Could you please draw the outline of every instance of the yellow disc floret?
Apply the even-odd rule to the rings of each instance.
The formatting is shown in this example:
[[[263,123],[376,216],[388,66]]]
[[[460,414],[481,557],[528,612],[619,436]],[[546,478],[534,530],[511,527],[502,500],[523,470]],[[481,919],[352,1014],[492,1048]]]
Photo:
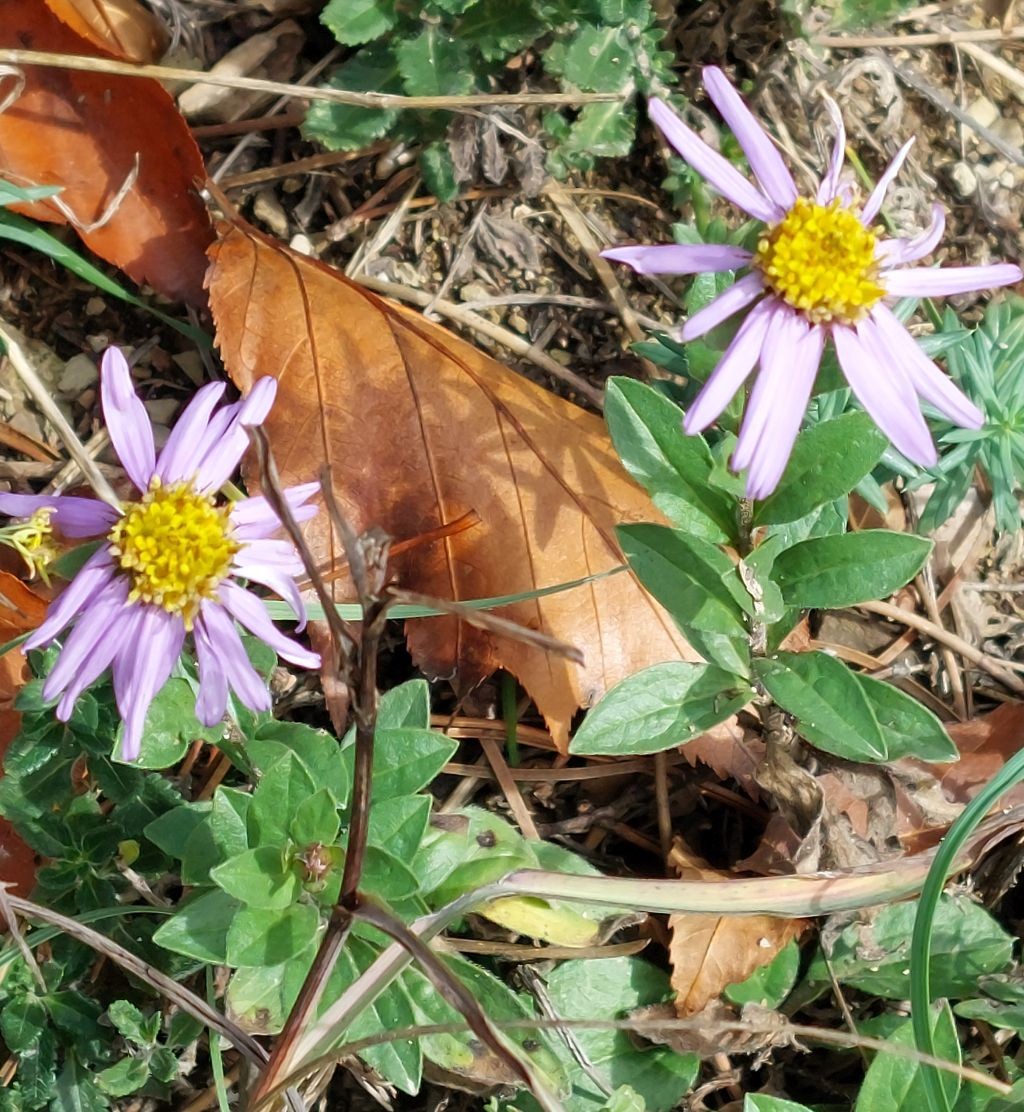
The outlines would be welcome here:
[[[230,507],[216,507],[212,497],[199,494],[187,482],[164,486],[155,476],[149,489],[139,502],[126,506],[124,513],[109,535],[112,551],[121,568],[127,572],[132,583],[129,600],[156,604],[168,612],[182,615],[187,629],[191,628],[202,598],[213,598],[218,586],[228,574],[233,557],[240,547],[231,535],[228,517]]]
[[[752,265],[761,272],[768,287],[814,324],[834,321],[850,324],[862,319],[885,292],[877,281],[879,267],[875,259],[876,237],[873,231],[864,227],[856,215],[836,200],[825,206],[800,197],[781,222],[766,231],[759,241]]]
[[[0,530],[0,543],[8,544],[18,552],[31,572],[49,586],[48,571],[49,565],[56,559],[58,552],[51,520],[54,510],[50,507],[44,507],[37,510],[27,519]]]

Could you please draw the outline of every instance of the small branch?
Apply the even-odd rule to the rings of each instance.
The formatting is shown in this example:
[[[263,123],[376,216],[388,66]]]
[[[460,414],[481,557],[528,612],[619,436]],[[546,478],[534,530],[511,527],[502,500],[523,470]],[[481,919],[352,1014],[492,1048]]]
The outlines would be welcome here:
[[[219,74],[191,69],[148,64],[134,64],[107,58],[18,49],[0,49],[0,62],[17,66],[34,65],[114,75],[232,88],[375,109],[410,110],[438,109],[457,110],[499,105],[546,106],[578,106],[592,103],[622,101],[623,97],[617,93],[484,94],[453,96],[412,96],[311,87],[256,78]]]
[[[833,49],[902,48],[909,49],[923,48],[944,45],[960,45],[966,43],[1014,41],[1024,39],[1024,26],[1006,31],[996,28],[955,31],[927,32],[914,34],[881,36],[840,36],[818,35],[811,38],[811,45]]]
[[[20,345],[14,337],[7,324],[0,319],[0,338],[5,346],[8,359],[35,403],[60,436],[69,454],[77,464],[99,498],[120,511],[121,503],[109,482],[99,469],[54,401],[49,391],[27,359]]]

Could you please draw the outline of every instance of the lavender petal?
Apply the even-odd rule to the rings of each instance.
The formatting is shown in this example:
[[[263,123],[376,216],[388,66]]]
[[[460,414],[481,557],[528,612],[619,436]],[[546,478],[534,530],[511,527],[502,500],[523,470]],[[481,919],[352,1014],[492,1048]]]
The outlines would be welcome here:
[[[901,147],[884,172],[870,195],[861,212],[860,219],[865,226],[869,226],[879,211],[889,187],[899,172],[915,140],[913,136]]]
[[[298,621],[296,629],[300,633],[306,626],[306,611],[294,577],[277,569],[255,562],[249,563],[236,563],[232,568],[232,572],[238,577],[261,584],[274,592],[290,606]]]
[[[112,627],[121,624],[116,620],[124,612],[127,596],[127,587],[123,582],[115,581],[91,601],[77,620],[43,686],[43,699],[48,701],[60,695],[68,685],[73,683],[81,671],[89,668],[91,658],[109,635]],[[109,664],[113,655],[113,651],[95,674],[102,672]],[[121,644],[119,639],[114,648]]]
[[[900,359],[915,391],[950,420],[961,427],[976,429],[984,426],[985,416],[982,412],[924,352],[891,311],[881,303],[874,307],[871,316],[883,343],[895,359]]]
[[[142,615],[138,622],[135,644],[124,644],[115,659],[114,674],[115,699],[124,724],[120,757],[126,761],[135,760],[139,754],[146,715],[153,699],[166,682],[181,653],[185,632],[182,619],[157,607],[148,605],[140,608]]]
[[[318,669],[320,662],[319,655],[308,650],[289,639],[274,626],[261,602],[254,595],[227,579],[219,589],[220,600],[231,616],[254,635],[267,644],[282,658],[298,666]]]
[[[266,684],[250,661],[235,625],[226,611],[216,603],[204,603],[203,619],[207,636],[222,665],[228,682],[242,703],[255,712],[271,710],[271,696]]]
[[[227,675],[222,656],[206,628],[206,615],[203,611],[194,624],[193,635],[197,659],[200,685],[195,707],[196,716],[204,726],[211,727],[222,721],[227,711],[228,689]]]
[[[756,364],[778,303],[774,296],[762,300],[750,311],[684,418],[683,427],[686,434],[694,434],[709,426],[721,413],[748,377]]]
[[[603,258],[627,264],[639,274],[695,274],[738,269],[749,265],[752,255],[745,249],[730,246],[707,244],[667,244],[647,246],[628,246],[613,248],[601,252]]]
[[[1024,278],[1021,268],[1013,264],[992,264],[994,265],[944,268],[911,268],[886,272],[881,277],[881,282],[888,293],[896,297],[911,296],[944,296],[977,291],[1017,283]]]
[[[190,479],[194,476],[199,451],[213,411],[225,391],[225,383],[215,382],[206,385],[199,390],[177,420],[161,452],[157,465],[157,473],[164,483],[173,483]]]
[[[937,454],[926,424],[918,406],[915,391],[897,361],[890,358],[869,317],[855,329],[833,324],[832,333],[838,358],[845,377],[861,404],[880,429],[900,452],[922,466],[931,466],[936,462]]]
[[[26,651],[44,646],[54,639],[90,602],[99,598],[114,579],[116,570],[108,547],[104,546],[90,557],[56,600],[49,606],[46,619],[25,642]]]
[[[102,410],[113,447],[131,481],[141,491],[147,490],[155,468],[155,450],[151,422],[143,404],[136,395],[127,362],[120,350],[109,346],[102,357],[100,383]]]
[[[119,516],[117,510],[108,504],[95,499],[65,495],[27,495],[1,493],[0,498],[0,512],[18,518],[29,518],[36,510],[47,508],[53,510],[52,521],[64,536],[70,538],[92,537],[107,534]]]
[[[784,210],[743,177],[728,161],[706,144],[661,100],[654,98],[648,101],[648,111],[651,119],[683,159],[725,197],[752,216],[767,223],[776,223],[784,214]]]
[[[835,132],[835,138],[828,170],[817,189],[816,202],[820,205],[828,205],[836,198],[840,184],[840,179],[845,157],[846,138],[845,127],[841,112],[835,101],[830,96],[824,96],[823,100]]]
[[[760,273],[755,272],[745,276],[716,297],[713,301],[688,319],[681,331],[681,336],[684,341],[690,341],[700,337],[754,301],[764,289],[764,282]]]
[[[280,520],[264,496],[260,495],[242,500],[234,505],[231,512],[231,523],[236,538],[252,540],[261,539],[279,531],[281,527]],[[319,512],[319,508],[305,504],[319,492],[321,486],[317,481],[289,487],[283,492],[286,501],[297,521],[309,520]]]
[[[779,152],[768,135],[750,111],[733,86],[718,67],[708,66],[703,69],[703,80],[709,96],[738,141],[763,192],[783,210],[791,208],[799,195],[794,180]]]
[[[882,241],[877,247],[876,258],[886,268],[899,266],[924,257],[932,253],[940,242],[945,226],[945,216],[943,207],[935,203],[932,207],[932,217],[930,225],[926,230],[914,237]]]

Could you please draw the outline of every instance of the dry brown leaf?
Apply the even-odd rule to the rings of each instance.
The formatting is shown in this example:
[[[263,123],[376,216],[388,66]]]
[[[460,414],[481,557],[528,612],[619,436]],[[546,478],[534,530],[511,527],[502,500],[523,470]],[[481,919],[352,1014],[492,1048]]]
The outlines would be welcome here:
[[[60,185],[60,197],[16,207],[35,220],[62,223],[70,222],[60,205],[73,214],[73,225],[91,250],[125,271],[137,283],[148,284],[169,298],[204,304],[202,284],[212,227],[193,183],[206,177],[202,158],[188,128],[165,89],[153,80],[26,65],[22,92],[0,115],[0,175],[20,186]],[[66,54],[107,56],[111,53],[69,27],[41,0],[2,0],[0,7],[0,47],[42,50]]]
[[[231,226],[212,250],[208,285],[222,356],[231,376],[244,391],[261,375],[274,375],[282,384],[267,427],[284,482],[309,481],[327,463],[343,511],[359,531],[376,524],[398,540],[425,535],[474,511],[481,521],[474,527],[406,552],[393,560],[397,579],[404,587],[437,597],[464,600],[519,594],[608,571],[623,562],[613,534],[616,523],[657,517],[646,496],[623,472],[600,419],[536,386],[442,328],[363,289],[320,263],[291,251],[247,227]],[[628,573],[619,573],[564,592],[503,608],[502,615],[582,648],[587,662],[581,667],[447,617],[408,622],[406,635],[416,663],[429,675],[453,677],[462,690],[501,667],[516,675],[536,702],[558,743],[564,747],[576,708],[593,704],[611,685],[651,663],[697,657],[668,617]],[[306,528],[316,559],[332,565],[339,558],[323,514]]]
[[[168,42],[166,30],[160,20],[136,0],[46,0],[46,4],[62,21],[84,38],[114,55],[127,61],[138,63],[155,63],[161,58]]]
[[[0,643],[6,643],[21,634],[37,627],[45,615],[46,603],[10,572],[0,569]],[[19,649],[15,648],[0,656],[0,776],[2,776],[2,759],[9,744],[20,728],[21,715],[13,709],[14,698],[30,676],[25,658]],[[6,819],[0,818],[0,881],[15,885],[14,893],[27,897],[35,883],[35,853],[20,838]]]
[[[702,763],[708,766],[720,779],[733,779],[755,802],[761,798],[762,793],[755,777],[755,772],[764,759],[765,744],[758,731],[744,724],[738,716],[733,716],[678,748],[680,752],[692,766]]]
[[[947,728],[960,753],[959,761],[945,765],[930,765],[926,767],[939,778],[944,794],[952,801],[966,804],[1024,745],[1024,703],[1004,703],[987,715],[961,723],[950,724]],[[1000,798],[1000,806],[1013,806],[1024,801],[1024,785],[1018,785]]]
[[[675,996],[676,1015],[683,1017],[699,1013],[728,986],[741,982],[772,960],[791,939],[798,937],[806,925],[805,921],[764,915],[728,917],[687,913],[669,916],[671,981]],[[683,879],[705,879],[712,883],[735,878],[709,868],[702,859],[686,850],[677,842],[669,859]]]

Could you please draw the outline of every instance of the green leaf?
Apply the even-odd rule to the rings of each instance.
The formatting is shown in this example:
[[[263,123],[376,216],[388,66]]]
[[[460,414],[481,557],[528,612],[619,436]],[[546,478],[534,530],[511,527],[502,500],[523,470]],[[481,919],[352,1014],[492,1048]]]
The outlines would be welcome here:
[[[743,982],[732,984],[724,990],[723,995],[731,1003],[738,1005],[753,1003],[765,1008],[778,1009],[792,990],[799,974],[800,962],[800,948],[795,940],[790,940],[771,961],[757,970]]]
[[[959,751],[936,715],[912,697],[894,686],[861,674],[854,675],[867,697],[877,721],[885,737],[889,761],[911,756],[927,761],[946,762],[959,760]]]
[[[748,702],[754,693],[746,681],[715,666],[682,662],[669,662],[652,666],[627,678],[611,689],[588,714],[570,744],[570,753],[590,755],[637,755],[656,752],[685,743],[732,715]]]
[[[417,876],[407,865],[391,854],[375,846],[368,846],[365,852],[364,862],[361,878],[361,887],[390,903],[398,902],[416,893],[420,887],[420,882]]]
[[[864,1078],[853,1112],[915,1112],[930,1107],[931,1103],[920,1063],[907,1057],[881,1051],[873,1060]],[[960,1043],[949,1004],[944,1001],[933,1008],[931,1022],[936,1056],[959,1065],[961,1061]],[[956,1099],[960,1086],[960,1079],[953,1073],[942,1071],[937,1075],[948,1106]],[[891,1041],[904,1046],[915,1046],[911,1023],[907,1021],[889,1036]]]
[[[266,772],[288,749],[298,755],[317,786],[329,789],[340,806],[344,806],[349,798],[351,771],[337,739],[326,731],[308,726],[302,723],[271,720],[259,725],[255,737],[246,745],[246,753],[261,772]]]
[[[235,967],[277,965],[287,961],[312,946],[319,930],[320,916],[316,907],[308,904],[296,904],[280,910],[267,910],[251,907],[241,908],[228,928],[226,944],[227,963]]]
[[[155,1036],[150,1037],[147,1020],[141,1011],[133,1004],[126,1000],[117,1000],[112,1003],[108,1009],[108,1016],[110,1020],[120,1033],[128,1040],[141,1047],[147,1046],[155,1040]],[[156,1020],[159,1026],[159,1015]]]
[[[49,1024],[45,1007],[35,995],[30,994],[7,1002],[0,1013],[0,1033],[9,1050],[19,1055],[31,1049],[38,1041]]]
[[[610,958],[561,964],[545,980],[553,1012],[566,1019],[592,1017],[621,1018],[646,1005],[659,1003],[671,996],[668,978],[659,968],[637,958]],[[626,1083],[641,1095],[649,1112],[667,1112],[677,1104],[693,1083],[700,1063],[695,1055],[681,1055],[665,1047],[651,1047],[640,1050],[625,1031],[576,1029],[573,1033],[592,1067],[610,1089]],[[595,1108],[604,1103],[604,1095],[598,1091],[593,1080],[568,1053],[566,1062],[575,1097],[589,1098]]]
[[[778,653],[774,657],[754,660],[755,674],[776,702],[796,718],[799,732],[807,741],[825,751],[849,760],[885,761],[888,754],[886,740],[875,717],[872,705],[858,679],[845,664],[831,656],[816,651],[803,653]]]
[[[724,494],[708,485],[714,461],[702,436],[685,436],[682,431],[682,411],[660,392],[645,384],[626,378],[617,377],[609,380],[605,397],[605,416],[616,450],[629,473],[647,490],[656,506],[679,528],[713,543],[735,540],[736,518],[734,505]]]
[[[140,753],[137,759],[129,763],[135,768],[164,769],[180,761],[193,740],[201,739],[210,742],[219,741],[223,734],[223,726],[203,727],[195,715],[195,695],[187,680],[173,677],[166,683],[153,700],[147,712],[145,728],[143,732]],[[119,740],[112,753],[112,761],[121,762]]]
[[[399,117],[396,109],[363,108],[351,105],[317,101],[310,106],[302,129],[305,137],[319,142],[331,150],[351,150],[365,147],[386,133]],[[327,83],[327,87],[358,92],[402,93],[398,62],[389,45],[374,43],[358,52],[336,69]],[[337,0],[344,5],[349,0]]]
[[[196,829],[205,822],[212,804],[205,802],[198,803],[187,803],[165,812],[146,826],[143,831],[144,835],[159,848],[169,856],[180,859],[187,840]]]
[[[441,25],[427,25],[417,36],[399,41],[395,51],[405,92],[412,96],[462,95],[471,92],[474,87],[474,79],[469,52],[465,45]]]
[[[210,877],[222,890],[251,907],[273,910],[283,908],[296,901],[301,891],[300,879],[291,861],[287,859],[280,846],[266,845],[245,851],[211,870]]]
[[[468,43],[472,43],[488,61],[503,62],[509,55],[517,53],[547,31],[547,25],[535,12],[531,0],[480,0],[459,23],[459,35]]]
[[[887,441],[867,414],[859,411],[844,414],[834,419],[822,422],[800,433],[780,484],[772,495],[755,506],[754,521],[757,525],[786,523],[804,517],[820,506],[846,495],[872,470],[887,445]]]
[[[74,1053],[69,1053],[66,1058],[64,1067],[57,1081],[56,1091],[57,1107],[63,1112],[104,1112],[111,1106],[96,1085],[93,1072],[82,1067]]]
[[[545,68],[560,75],[567,84],[581,90],[593,92],[617,92],[626,88],[633,78],[636,61],[633,46],[625,28],[584,24],[568,44],[557,43],[550,48],[545,56]]]
[[[340,821],[337,804],[332,794],[326,788],[322,788],[297,805],[289,827],[290,838],[300,847],[306,847],[317,843],[328,845],[335,842],[340,828]]]
[[[749,601],[735,566],[725,554],[706,541],[659,525],[639,524],[619,527],[617,531],[621,546],[631,567],[648,591],[664,606],[693,646],[705,657],[730,673],[745,675],[749,673],[749,646],[741,599]]]
[[[643,1099],[631,1086],[623,1085],[613,1090],[602,1107],[602,1112],[646,1112],[646,1105]]]
[[[1001,973],[1012,964],[1014,940],[987,911],[967,896],[943,896],[936,913],[929,968],[933,996],[960,999],[976,994],[980,975]],[[882,906],[869,922],[855,923],[845,928],[834,941],[830,958],[837,981],[883,999],[902,1000],[908,996],[911,936],[917,907],[917,900]],[[827,964],[819,954],[805,975],[808,982],[828,988],[831,984]]]
[[[430,695],[428,682],[421,679],[414,679],[401,684],[384,693],[381,697],[376,720],[376,729],[380,731],[396,729],[430,729]]]
[[[382,801],[371,808],[369,828],[369,842],[405,862],[412,861],[423,839],[430,813],[431,800],[423,795],[397,797]]]
[[[288,752],[264,771],[253,794],[247,815],[247,827],[250,844],[263,846],[280,845],[288,840],[290,822],[301,804],[310,798],[317,790],[315,782],[301,759],[293,752]]]
[[[454,754],[458,746],[456,742],[436,732],[422,729],[382,729],[378,726],[376,733],[373,774],[373,802],[414,794],[432,781]]]
[[[311,950],[280,965],[241,968],[233,974],[226,993],[226,1001],[229,1015],[252,1033],[276,1034],[281,1030],[286,1016],[294,1004],[314,956]]]
[[[253,796],[231,788],[218,788],[205,821],[196,827],[179,850],[182,856],[182,882],[189,885],[206,885],[210,883],[209,874],[211,869],[248,848],[246,817]]]
[[[320,14],[321,22],[330,30],[339,43],[349,46],[357,46],[382,36],[392,28],[396,21],[395,0],[331,0]]]
[[[149,1060],[150,1072],[156,1080],[165,1084],[169,1084],[177,1079],[182,1072],[177,1059],[172,1051],[164,1047],[158,1047],[153,1050]]]
[[[175,914],[154,932],[153,941],[168,950],[211,964],[224,964],[227,955],[226,942],[229,925],[242,906],[240,902],[218,888],[194,894],[181,904]]]
[[[17,1075],[19,1094],[23,1102],[22,1107],[28,1109],[53,1108],[51,1101],[56,1088],[56,1041],[50,1030],[42,1030],[31,1045],[18,1052]]]
[[[875,599],[887,597],[914,577],[924,564],[932,548],[930,540],[909,534],[878,529],[808,539],[782,552],[775,559],[771,576],[780,588],[787,605],[804,608],[840,608]]]
[[[99,1088],[110,1097],[116,1098],[128,1096],[142,1087],[149,1078],[149,1065],[146,1057],[127,1057],[114,1065],[97,1073],[95,1079]]]
[[[594,159],[601,157],[624,157],[630,153],[636,133],[636,111],[634,105],[615,102],[586,104],[570,129],[568,137],[559,149],[566,158],[575,165],[586,166],[592,165]]]
[[[455,174],[455,167],[449,147],[444,140],[437,140],[424,147],[420,155],[420,167],[426,187],[444,204],[458,197],[459,187]]]

